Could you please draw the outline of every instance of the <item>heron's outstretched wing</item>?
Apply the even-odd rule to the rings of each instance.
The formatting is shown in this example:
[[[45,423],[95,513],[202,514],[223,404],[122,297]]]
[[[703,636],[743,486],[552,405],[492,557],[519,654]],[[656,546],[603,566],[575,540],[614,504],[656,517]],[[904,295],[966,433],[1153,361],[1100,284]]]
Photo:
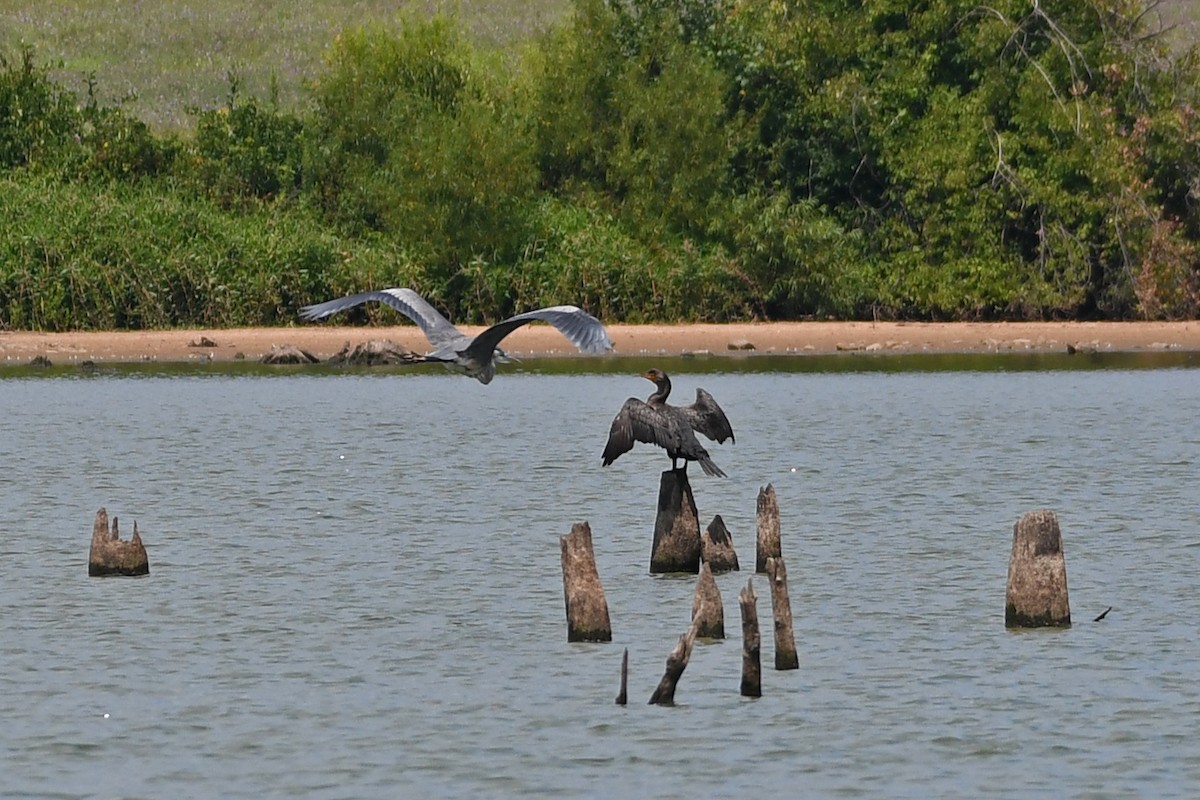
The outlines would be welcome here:
[[[381,302],[399,311],[418,325],[431,344],[436,347],[463,336],[462,332],[453,325],[427,301],[413,290],[406,288],[391,288],[382,290],[369,291],[301,308],[298,313],[303,320],[317,320],[371,301]]]
[[[679,407],[684,413],[692,429],[719,443],[723,443],[727,439],[735,442],[734,435],[730,424],[724,412],[708,392],[702,388],[698,388],[695,404]]]
[[[488,328],[475,337],[467,349],[467,354],[479,358],[490,358],[493,351],[505,337],[520,327],[535,321],[543,321],[552,325],[580,350],[587,353],[602,353],[613,349],[613,345],[602,323],[594,317],[576,306],[565,305],[538,309],[514,316]]]
[[[602,455],[602,464],[606,466],[612,463],[616,458],[632,449],[635,441],[654,444],[672,451],[679,448],[678,434],[668,417],[657,409],[636,398],[628,398],[612,422],[608,440]]]

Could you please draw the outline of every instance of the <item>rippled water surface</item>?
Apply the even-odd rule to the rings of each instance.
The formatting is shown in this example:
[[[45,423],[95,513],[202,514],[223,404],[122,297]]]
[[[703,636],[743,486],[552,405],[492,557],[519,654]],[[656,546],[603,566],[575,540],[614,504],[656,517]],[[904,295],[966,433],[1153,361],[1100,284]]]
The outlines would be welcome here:
[[[598,462],[610,419],[627,396],[652,389],[620,365],[601,374],[503,373],[489,386],[440,372],[133,372],[0,378],[0,796],[57,798],[292,797],[340,798],[566,796],[659,797],[1192,797],[1200,783],[1200,563],[1200,369],[1009,370],[1002,358],[968,370],[835,368],[803,372],[720,359],[672,364],[678,401],[688,402],[701,384],[724,405],[738,442],[710,448],[728,480],[691,476],[701,516],[723,515],[744,565],[753,565],[755,495],[768,482],[778,490],[801,669],[776,673],[768,624],[764,641],[764,697],[740,698],[741,647],[737,595],[749,572],[719,576],[730,640],[697,646],[671,709],[645,705],[672,647],[689,622],[693,577],[651,577],[647,570],[662,452],[641,446],[605,470]],[[1024,511],[1052,507],[1063,526],[1074,628],[1013,634],[1003,627],[1004,588],[1013,524]],[[613,644],[567,644],[558,540],[578,520],[589,520],[613,621]],[[129,535],[135,518],[149,549],[151,576],[141,579],[88,579],[86,563],[92,519],[103,505]],[[615,706],[622,649],[631,651],[630,705]],[[770,622],[767,585],[756,577],[760,619]]]

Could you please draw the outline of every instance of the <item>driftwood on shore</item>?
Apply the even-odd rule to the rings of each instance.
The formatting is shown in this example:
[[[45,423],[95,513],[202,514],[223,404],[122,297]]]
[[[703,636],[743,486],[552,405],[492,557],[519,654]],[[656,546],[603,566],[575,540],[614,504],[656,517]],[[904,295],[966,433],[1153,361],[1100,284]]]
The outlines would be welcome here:
[[[1065,561],[1059,524],[1055,512],[1043,509],[1027,513],[1015,523],[1006,590],[1005,627],[1066,627],[1071,625]]]
[[[259,363],[276,365],[289,364],[308,364],[319,363],[319,359],[310,352],[291,344],[285,344],[281,345],[273,344],[270,352],[263,355]]]
[[[765,573],[768,558],[781,557],[780,522],[778,505],[775,491],[771,483],[760,490],[756,503],[756,520],[757,524],[756,547],[756,573]]]
[[[757,598],[752,585],[752,579],[748,579],[746,587],[739,593],[739,601],[741,612],[743,640],[743,661],[740,694],[746,697],[762,697],[761,678],[761,638],[757,614]]]
[[[612,641],[612,634],[606,597],[599,578],[594,556],[590,526],[587,522],[573,524],[570,534],[560,537],[564,593],[568,630],[568,641],[575,642],[583,641],[600,642]]]
[[[376,339],[352,346],[347,341],[341,350],[329,358],[327,363],[332,366],[374,366],[419,363],[423,357],[406,347],[388,339]]]
[[[739,570],[738,559],[733,545],[732,538],[721,516],[717,514],[701,537],[701,557],[703,562],[709,565],[714,573],[720,573]]]
[[[682,572],[695,574],[699,571],[701,544],[698,514],[689,481],[685,470],[666,470],[661,476],[654,536],[652,546],[650,569],[651,574]]]
[[[89,556],[88,575],[95,577],[120,576],[139,576],[149,574],[148,556],[140,536],[136,520],[134,523],[132,536],[129,541],[121,541],[119,537],[118,518],[113,518],[110,533],[106,509],[102,507],[98,511],[95,518]]]
[[[665,673],[650,698],[649,704],[662,705],[674,705],[674,695],[679,681],[689,662],[697,632],[697,621],[694,619],[687,632],[681,635],[677,644],[667,658]]]
[[[782,557],[768,559],[766,567],[771,587],[772,606],[774,622],[775,656],[775,669],[780,670],[798,669],[799,665],[793,630],[792,615],[788,590],[786,566]]]
[[[692,617],[697,624],[697,637],[704,639],[725,639],[723,602],[711,569],[707,563],[702,563],[693,599]]]

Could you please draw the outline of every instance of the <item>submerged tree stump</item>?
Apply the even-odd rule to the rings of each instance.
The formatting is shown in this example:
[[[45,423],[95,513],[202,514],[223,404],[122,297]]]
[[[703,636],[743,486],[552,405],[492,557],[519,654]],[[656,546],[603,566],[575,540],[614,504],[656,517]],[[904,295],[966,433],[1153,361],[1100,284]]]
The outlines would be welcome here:
[[[781,558],[780,523],[778,505],[775,491],[771,483],[764,488],[758,494],[756,505],[757,530],[756,545],[756,573],[765,573],[768,558]]]
[[[725,635],[722,599],[711,569],[707,563],[702,563],[700,570],[693,601],[692,616],[697,625],[697,637],[704,639],[724,639]]]
[[[766,567],[771,586],[772,607],[774,620],[775,648],[775,669],[780,670],[798,669],[799,665],[794,636],[787,580],[786,566],[782,557],[768,559]]]
[[[1055,512],[1048,510],[1037,510],[1025,514],[1014,526],[1014,534],[1009,566],[1006,593],[1006,627],[1066,627],[1071,625],[1065,562],[1060,528]]]
[[[88,575],[96,577],[117,576],[139,576],[149,574],[148,557],[135,520],[131,541],[121,541],[119,537],[118,518],[113,518],[110,532],[108,526],[108,518],[106,509],[101,507],[95,517],[89,557]]]
[[[748,579],[747,586],[739,593],[739,601],[741,612],[743,640],[743,661],[740,694],[746,697],[762,697],[761,678],[761,639],[756,606],[757,599],[752,584],[752,579]]]
[[[699,570],[701,545],[699,521],[693,494],[685,470],[670,470],[662,472],[657,512],[650,567],[650,574],[681,572],[696,574]]]
[[[722,517],[717,514],[701,537],[701,555],[702,561],[709,565],[713,573],[720,573],[739,570],[739,564],[730,533],[723,521]]]
[[[568,642],[582,641],[603,642],[611,641],[612,636],[607,602],[595,562],[590,525],[586,522],[573,524],[571,534],[560,537],[564,592],[568,630]]]
[[[674,696],[678,682],[686,668],[690,658],[697,633],[697,621],[693,620],[689,630],[681,636],[676,646],[667,658],[665,674],[650,697],[649,704],[666,705],[674,705]]]

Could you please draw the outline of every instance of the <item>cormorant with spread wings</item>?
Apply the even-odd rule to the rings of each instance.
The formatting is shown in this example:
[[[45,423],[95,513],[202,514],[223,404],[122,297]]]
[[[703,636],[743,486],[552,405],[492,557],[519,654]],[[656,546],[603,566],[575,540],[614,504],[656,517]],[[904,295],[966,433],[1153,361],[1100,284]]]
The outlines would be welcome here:
[[[665,448],[672,461],[672,470],[678,470],[677,461],[682,458],[685,471],[688,461],[698,461],[705,474],[724,477],[725,473],[712,461],[708,453],[695,436],[696,431],[721,444],[726,440],[735,441],[731,426],[723,411],[706,390],[697,387],[696,402],[688,406],[673,406],[666,402],[671,390],[671,381],[665,372],[652,368],[641,376],[655,383],[656,391],[644,402],[636,398],[629,398],[614,419],[602,458],[602,466],[608,466],[621,455],[631,450],[636,440]]]
[[[443,363],[450,369],[475,378],[486,385],[495,376],[495,364],[516,361],[498,346],[503,339],[520,327],[535,321],[543,321],[552,325],[580,350],[587,353],[601,353],[614,349],[611,340],[601,321],[576,306],[566,305],[541,308],[511,317],[488,328],[472,338],[458,329],[421,296],[409,288],[390,288],[382,290],[369,291],[301,308],[298,313],[303,320],[319,320],[341,311],[372,301],[381,302],[399,311],[418,325],[434,349],[422,357],[423,362]]]

